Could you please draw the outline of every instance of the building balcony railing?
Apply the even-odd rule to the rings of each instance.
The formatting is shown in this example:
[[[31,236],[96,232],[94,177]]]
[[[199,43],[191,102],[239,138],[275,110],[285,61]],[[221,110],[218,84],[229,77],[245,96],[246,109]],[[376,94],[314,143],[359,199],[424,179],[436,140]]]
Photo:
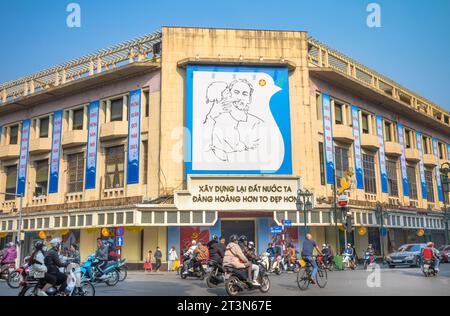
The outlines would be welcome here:
[[[376,135],[366,134],[361,134],[361,147],[371,150],[378,150],[379,147],[378,138]]]
[[[390,142],[385,142],[385,153],[389,155],[396,156],[398,156],[397,157],[402,155],[401,145],[399,143],[388,141]]]
[[[87,143],[87,130],[73,130],[71,131],[66,131],[63,133],[62,140],[62,147],[70,147],[84,145]]]
[[[127,137],[128,135],[128,122],[126,121],[115,121],[113,122],[109,122],[102,125],[101,124],[100,133],[100,140],[105,141],[111,140],[113,139]]]
[[[6,145],[0,146],[0,160],[4,160],[18,158],[20,154],[20,146],[17,144],[13,145]]]
[[[336,124],[333,128],[333,137],[335,140],[347,143],[352,143],[354,139],[352,127],[345,125],[340,124]]]
[[[436,157],[434,154],[424,154],[423,157],[423,161],[424,165],[431,167],[435,167],[437,166],[437,162]]]
[[[162,33],[158,31],[134,39],[99,51],[65,63],[16,80],[0,84],[0,106],[17,100],[64,84],[70,82],[79,80],[102,73],[102,72],[136,62],[142,62],[150,60],[156,60],[161,55],[161,43]]]
[[[406,148],[405,151],[406,160],[408,160],[414,162],[419,162],[421,159],[419,150],[415,148]]]
[[[29,148],[30,155],[31,154],[38,154],[47,153],[51,151],[51,149],[52,143],[51,138],[37,138],[35,139],[30,139]]]
[[[397,83],[357,62],[345,55],[312,38],[308,39],[308,59],[310,64],[315,67],[326,68],[330,68],[338,72],[345,74],[361,84],[372,88],[382,94],[391,97],[411,110],[422,115],[426,116],[450,128],[450,113],[432,102],[403,87]]]

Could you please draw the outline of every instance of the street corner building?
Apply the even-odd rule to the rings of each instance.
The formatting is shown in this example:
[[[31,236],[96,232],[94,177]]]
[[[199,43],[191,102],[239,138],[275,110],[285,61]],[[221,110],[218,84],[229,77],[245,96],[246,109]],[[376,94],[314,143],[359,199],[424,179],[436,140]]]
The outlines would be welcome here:
[[[140,268],[148,251],[160,247],[166,264],[168,251],[174,245],[178,254],[194,240],[207,241],[213,236],[245,235],[256,243],[258,254],[266,250],[269,241],[281,246],[291,242],[298,249],[308,229],[317,241],[342,249],[345,239],[355,245],[358,255],[371,243],[379,254],[407,243],[433,241],[438,245],[444,244],[447,224],[444,210],[449,187],[440,166],[450,161],[450,113],[421,96],[299,31],[282,31],[163,27],[161,31],[146,35],[20,79],[0,84],[0,193],[0,218],[1,246],[12,240],[22,240],[22,257],[30,252],[35,239],[61,237],[65,245],[79,243],[83,259],[95,251],[97,237],[114,238],[131,267]],[[345,210],[336,204],[338,200],[348,203]]]

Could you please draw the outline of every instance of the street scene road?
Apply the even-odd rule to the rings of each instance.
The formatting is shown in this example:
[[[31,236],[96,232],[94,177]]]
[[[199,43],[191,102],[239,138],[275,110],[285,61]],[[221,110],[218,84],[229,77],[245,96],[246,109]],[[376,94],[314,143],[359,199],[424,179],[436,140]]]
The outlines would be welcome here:
[[[300,291],[296,282],[296,273],[285,273],[279,276],[270,274],[271,286],[269,293],[263,294],[258,291],[244,293],[250,296],[332,296],[340,295],[347,296],[390,296],[413,295],[446,296],[450,295],[450,264],[442,264],[440,273],[438,277],[426,278],[418,268],[400,268],[392,269],[382,268],[379,275],[379,279],[370,272],[360,269],[353,271],[334,271],[328,273],[328,284],[323,290],[312,284],[307,291]],[[103,284],[96,286],[96,296],[227,296],[223,287],[209,289],[204,281],[193,279],[182,280],[176,273],[158,272],[147,273],[137,271],[130,272],[127,279],[113,287],[109,287]],[[9,288],[3,280],[0,284],[0,296],[16,296],[19,290]],[[368,286],[367,278],[371,279],[369,283],[373,287]]]

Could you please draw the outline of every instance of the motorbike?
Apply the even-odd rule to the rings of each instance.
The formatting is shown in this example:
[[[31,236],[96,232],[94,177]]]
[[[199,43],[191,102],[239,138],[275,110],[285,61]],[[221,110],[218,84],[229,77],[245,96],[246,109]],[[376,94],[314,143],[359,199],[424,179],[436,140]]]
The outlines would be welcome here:
[[[10,273],[8,278],[7,281],[8,286],[14,289],[16,289],[20,287],[20,283],[28,276],[29,268],[29,264],[30,256],[28,256],[24,258],[24,262],[21,266]]]
[[[83,264],[80,269],[82,280],[88,280],[93,283],[101,283],[105,282],[109,286],[115,286],[119,281],[120,276],[118,270],[117,272],[118,266],[118,262],[114,261],[109,261],[103,268],[103,273],[101,273],[97,267],[99,261],[95,257],[95,255],[90,255]]]
[[[15,263],[4,263],[6,264],[2,264],[0,268],[0,279],[8,280],[10,273],[14,271],[16,268]],[[3,258],[3,256],[0,256],[0,262]]]
[[[435,269],[433,260],[428,259],[424,259],[422,269],[422,271],[426,277],[428,277],[437,276],[437,272]]]
[[[235,296],[244,291],[249,291],[258,290],[263,293],[267,293],[270,289],[270,280],[262,260],[258,260],[257,263],[259,266],[259,272],[257,280],[260,285],[256,286],[247,280],[247,269],[236,269],[228,267],[225,268],[225,287],[226,291],[229,296]]]
[[[293,263],[289,263],[286,257],[283,257],[281,260],[281,267],[284,272],[288,272],[290,271],[295,273],[299,273],[298,272],[300,268],[300,264],[299,260],[295,260],[295,262]]]
[[[268,273],[276,273],[274,274],[280,275],[281,273],[281,256],[277,256],[272,263],[270,259],[270,254],[266,252],[263,252],[261,256],[261,262]]]
[[[224,272],[222,266],[218,262],[213,260],[209,260],[207,263],[208,268],[206,270],[206,283],[209,288],[214,288],[221,284],[225,282],[224,277]]]
[[[67,286],[64,293],[60,292],[57,287],[52,287],[47,290],[46,293],[49,296],[95,296],[95,288],[89,280],[83,280],[81,275],[80,266],[74,263],[70,263],[65,269],[65,273],[69,275],[68,276]],[[19,292],[19,296],[37,296],[39,288],[41,288],[45,285],[45,281],[42,279],[35,279],[30,277],[26,277],[23,281],[20,282],[21,291]]]
[[[364,270],[365,270],[374,263],[376,259],[373,253],[367,252],[365,252],[363,258],[364,266]]]
[[[350,254],[348,254],[344,253],[343,256],[343,261],[342,261],[345,267],[354,270],[356,269],[356,263],[354,259]]]
[[[195,256],[187,253],[183,255],[183,264],[180,265],[180,269],[179,272],[182,279],[186,279],[188,277],[195,277],[201,279],[199,280],[204,280],[206,273],[205,269],[207,269],[206,265],[202,264],[196,267],[193,271],[191,270],[192,266],[192,264],[188,265],[184,263],[188,262],[192,263],[195,257]]]

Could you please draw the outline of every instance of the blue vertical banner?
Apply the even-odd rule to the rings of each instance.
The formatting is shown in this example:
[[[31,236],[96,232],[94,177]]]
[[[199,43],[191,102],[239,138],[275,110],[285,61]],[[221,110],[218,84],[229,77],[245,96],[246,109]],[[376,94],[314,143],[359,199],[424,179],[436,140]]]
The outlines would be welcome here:
[[[448,158],[446,159],[450,160],[450,144],[447,144],[447,154]],[[0,138],[1,136],[1,126],[0,128]]]
[[[378,152],[380,168],[381,182],[382,191],[383,193],[387,193],[389,192],[388,187],[388,180],[386,167],[385,146],[384,142],[383,123],[382,117],[379,115],[377,115],[376,118],[377,133],[379,148]]]
[[[21,142],[20,149],[18,176],[17,190],[16,194],[24,196],[25,194],[26,181],[27,169],[28,155],[29,147],[30,125],[30,118],[22,122]]]
[[[128,120],[129,124],[128,137],[128,148],[127,171],[127,184],[139,184],[139,174],[140,138],[141,96],[141,90],[139,89],[130,92],[129,105],[129,116]]]
[[[351,107],[352,117],[352,121],[354,141],[354,151],[355,163],[356,183],[357,189],[364,189],[364,182],[362,164],[362,157],[361,144],[360,133],[359,112],[359,108],[353,104]]]
[[[436,174],[436,180],[438,192],[439,201],[443,202],[443,195],[441,179],[440,172],[440,164],[438,146],[438,140],[435,138],[432,139],[433,144],[433,148],[436,159],[437,167],[435,168]]]
[[[0,126],[0,143],[1,145],[2,135],[2,126]]]
[[[423,156],[422,137],[422,133],[418,131],[416,131],[416,138],[417,146],[420,156],[419,166],[421,185],[422,197],[423,199],[427,199],[427,189],[425,177],[424,168]]]
[[[98,134],[99,112],[99,101],[94,101],[89,104],[89,112],[88,135],[86,157],[86,170],[85,189],[94,189],[96,185],[96,165],[97,161],[98,139]]]
[[[404,135],[404,129],[403,125],[398,123],[398,135],[399,143],[401,147],[401,154],[400,158],[401,170],[402,177],[403,191],[403,195],[405,196],[409,196],[409,182],[407,173],[406,158],[405,152]]]
[[[334,168],[335,170],[333,143],[332,123],[331,104],[330,100],[330,96],[326,94],[322,94],[323,117],[324,131],[325,158],[326,160],[326,170],[327,184],[335,184],[335,175]]]
[[[63,111],[61,110],[54,113],[53,123],[52,148],[51,154],[50,173],[49,189],[49,193],[58,193],[59,171],[60,162],[61,146],[62,125],[62,121]]]

